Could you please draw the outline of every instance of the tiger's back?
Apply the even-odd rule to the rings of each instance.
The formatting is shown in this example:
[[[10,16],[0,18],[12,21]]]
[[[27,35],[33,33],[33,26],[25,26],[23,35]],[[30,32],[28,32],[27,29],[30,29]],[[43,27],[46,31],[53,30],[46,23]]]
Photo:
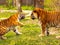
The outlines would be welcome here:
[[[45,19],[46,17],[45,24],[46,22],[48,26],[52,27],[56,27],[60,26],[60,12],[53,11],[49,11],[44,15],[46,16]]]

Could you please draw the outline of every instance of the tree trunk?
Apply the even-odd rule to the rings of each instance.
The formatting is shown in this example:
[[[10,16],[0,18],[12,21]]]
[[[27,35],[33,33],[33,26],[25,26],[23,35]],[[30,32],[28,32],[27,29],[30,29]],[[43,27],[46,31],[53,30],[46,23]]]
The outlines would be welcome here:
[[[33,2],[34,8],[36,4],[36,0],[33,0]]]
[[[16,5],[16,0],[12,0],[12,3],[15,8]]]
[[[34,4],[35,2],[34,6],[38,8],[44,8],[44,0],[34,0]]]
[[[22,12],[21,5],[21,0],[16,0],[16,6],[19,12]]]

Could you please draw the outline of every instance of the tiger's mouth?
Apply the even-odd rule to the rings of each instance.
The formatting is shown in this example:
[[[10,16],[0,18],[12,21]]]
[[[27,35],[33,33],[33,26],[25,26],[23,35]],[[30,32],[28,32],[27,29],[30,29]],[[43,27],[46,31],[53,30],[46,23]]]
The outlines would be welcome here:
[[[36,19],[34,15],[33,16],[33,12],[31,15],[31,19],[34,19],[32,20]]]
[[[25,15],[24,14],[20,14],[20,16],[19,20],[25,19]]]

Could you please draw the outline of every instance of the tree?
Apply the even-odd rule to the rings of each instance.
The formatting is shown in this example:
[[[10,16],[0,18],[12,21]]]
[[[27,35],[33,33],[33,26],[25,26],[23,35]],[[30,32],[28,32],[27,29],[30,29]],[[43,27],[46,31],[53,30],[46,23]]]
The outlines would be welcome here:
[[[15,7],[17,7],[18,11],[22,12],[21,5],[21,1],[23,0],[12,0],[14,8]]]
[[[15,8],[16,5],[16,0],[12,0],[12,3]]]
[[[16,6],[18,10],[19,11],[17,12],[22,12],[21,3],[22,0],[16,0]],[[20,20],[25,18],[25,14],[22,14],[20,13]]]
[[[21,0],[16,0],[16,6],[19,12],[22,12],[21,5]]]
[[[34,0],[34,7],[43,8],[44,8],[44,0]]]

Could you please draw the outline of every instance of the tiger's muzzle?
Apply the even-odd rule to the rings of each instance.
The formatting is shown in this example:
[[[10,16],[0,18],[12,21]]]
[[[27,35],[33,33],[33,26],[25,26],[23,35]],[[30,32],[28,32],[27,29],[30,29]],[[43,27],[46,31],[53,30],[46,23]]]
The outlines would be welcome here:
[[[31,17],[31,19],[34,19],[32,20],[36,19],[33,14],[32,12]]]
[[[21,14],[19,20],[25,19],[25,15],[23,14]]]

